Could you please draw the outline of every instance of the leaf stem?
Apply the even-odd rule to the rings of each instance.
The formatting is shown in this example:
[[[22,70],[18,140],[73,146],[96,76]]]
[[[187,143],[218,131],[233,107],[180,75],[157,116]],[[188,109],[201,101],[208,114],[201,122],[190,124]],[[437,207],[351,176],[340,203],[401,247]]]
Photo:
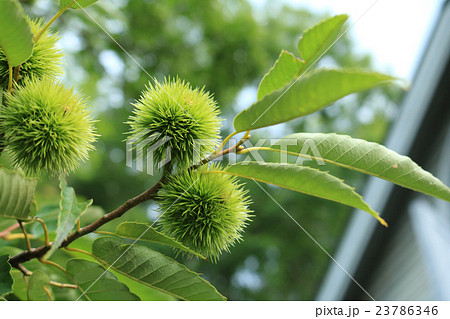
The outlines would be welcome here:
[[[92,254],[84,250],[76,248],[68,247],[63,247],[68,251],[69,251],[81,253],[89,256],[95,259],[97,258]],[[96,233],[98,233],[97,231]]]
[[[3,239],[9,241],[21,238],[25,238],[25,237],[23,233],[15,233],[13,234],[9,234],[4,236]],[[34,239],[36,237],[32,236],[34,235],[28,234],[28,238],[30,239]]]
[[[72,0],[70,3],[63,8],[58,11],[49,21],[34,37],[34,43],[36,44],[42,36],[55,21],[68,9],[75,3],[75,0]]]
[[[71,288],[76,289],[79,287],[76,285],[60,283],[54,281],[50,281],[50,285],[51,285],[62,288]],[[19,264],[18,267],[20,271],[25,275],[23,276],[31,276],[32,274],[33,273],[21,264]]]
[[[116,235],[116,234],[111,232],[105,231],[95,231],[96,234],[101,234],[112,235]]]
[[[70,279],[71,277],[70,275],[63,267],[56,263],[48,260],[46,260],[42,258],[38,258],[39,262],[46,265],[52,266],[58,269],[68,276]]]
[[[17,220],[22,231],[25,239],[27,249],[30,253],[31,249],[31,245],[30,240],[26,231],[21,220]]]
[[[223,147],[229,139],[233,136],[237,134],[236,132],[233,133],[228,136],[217,150],[208,157],[204,159],[199,163],[189,168],[190,169],[196,169],[202,165],[207,163],[217,158],[225,155],[229,153],[234,152],[239,153],[237,152],[241,150],[241,145],[252,136],[250,136],[250,131],[247,131],[243,137],[241,138],[239,142],[225,150],[220,151],[218,150],[223,148]]]
[[[244,154],[253,151],[268,151],[286,154],[290,155],[299,156],[307,158],[314,159],[314,157],[308,155],[304,155],[299,153],[282,150],[280,150],[275,148],[260,146],[262,147],[252,147],[246,148],[237,152],[237,154]]]
[[[76,285],[71,284],[59,283],[54,281],[50,281],[50,285],[61,288],[67,288],[78,289],[78,286]]]
[[[13,68],[10,64],[9,67],[9,73],[8,90],[11,94],[12,93],[12,89],[13,77]]]
[[[32,272],[30,271],[21,264],[20,265],[19,263],[17,268],[25,275],[23,276],[31,276]]]
[[[43,286],[42,287],[42,288],[48,297],[50,301],[53,301],[53,298],[50,291],[47,287]]]
[[[219,154],[225,146],[228,141],[234,136],[240,132],[234,132],[232,133],[226,137],[216,150],[214,154]]]
[[[68,271],[58,264],[51,261],[42,259],[43,258],[38,258],[38,259],[41,263],[49,265],[54,267],[58,269],[64,273],[70,280],[77,284],[78,284],[74,279],[70,273]],[[84,293],[84,290],[78,285],[74,285],[66,284],[64,285],[68,285],[72,286],[70,288],[78,289],[82,292]],[[44,253],[45,255],[45,252]]]
[[[40,218],[36,217],[32,219],[40,223],[43,229],[44,233],[45,246],[50,246],[49,235],[47,227],[45,221]]]
[[[250,129],[249,131],[246,131],[246,132],[239,142],[235,145],[236,150],[239,146],[240,146],[247,140],[251,137],[250,133]]]

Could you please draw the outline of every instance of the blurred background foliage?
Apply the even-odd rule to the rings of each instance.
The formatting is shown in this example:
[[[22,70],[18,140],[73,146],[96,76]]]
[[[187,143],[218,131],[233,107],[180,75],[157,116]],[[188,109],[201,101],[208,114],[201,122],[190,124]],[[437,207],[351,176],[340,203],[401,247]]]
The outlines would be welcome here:
[[[132,103],[153,77],[161,80],[166,76],[179,76],[195,86],[204,86],[213,93],[221,107],[224,124],[221,135],[226,136],[232,131],[232,116],[255,101],[257,85],[283,49],[296,53],[298,36],[306,29],[326,17],[276,2],[269,2],[261,9],[244,0],[201,1],[187,0],[150,1],[104,0],[87,9],[88,14],[80,10],[71,10],[63,15],[53,27],[61,37],[60,44],[66,55],[64,81],[90,97],[93,112],[98,119],[97,128],[101,136],[89,161],[70,177],[70,183],[82,197],[94,199],[95,208],[85,217],[87,223],[100,215],[113,209],[129,198],[140,193],[157,181],[158,176],[150,176],[125,166],[125,134],[129,128],[124,124],[132,110]],[[199,272],[231,300],[312,300],[331,259],[256,185],[245,180],[253,200],[254,217],[244,236],[244,241],[237,245],[216,264],[177,256],[179,260],[195,271]],[[280,138],[292,132],[335,132],[382,143],[390,121],[394,117],[402,94],[397,88],[385,87],[348,97],[331,107],[319,112],[286,124],[253,132],[252,142],[259,137]],[[349,207],[275,187],[261,185],[332,255],[351,212]],[[340,66],[373,68],[370,54],[354,53],[351,32],[342,37],[321,61],[318,66]],[[44,180],[39,183],[38,201],[41,215],[47,213],[55,228],[59,192],[56,180]],[[119,220],[107,225],[102,229],[111,230],[122,220],[154,221],[157,217],[154,203],[147,203],[132,210]],[[57,10],[57,1],[44,0],[22,1],[29,16],[50,18]],[[346,170],[326,167],[361,191],[364,180],[363,176]],[[143,299],[167,299],[163,295],[120,276]],[[80,240],[75,246],[90,250],[91,237]],[[54,256],[54,261],[63,261],[71,256],[66,252],[60,252]],[[37,237],[34,244],[39,245],[40,227],[31,230]],[[158,246],[159,250],[174,256],[172,251]],[[37,263],[29,269],[44,267]],[[61,296],[69,300],[73,296]],[[306,161],[304,165],[315,165]]]

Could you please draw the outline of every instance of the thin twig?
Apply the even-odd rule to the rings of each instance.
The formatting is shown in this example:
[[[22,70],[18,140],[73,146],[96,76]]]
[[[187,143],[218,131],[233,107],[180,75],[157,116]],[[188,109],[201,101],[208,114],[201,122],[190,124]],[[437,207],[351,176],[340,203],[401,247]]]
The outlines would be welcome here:
[[[38,31],[38,32],[34,37],[34,43],[36,44],[44,33],[46,32],[53,22],[54,22],[68,9],[75,3],[75,0],[70,1],[65,7],[59,10],[49,21],[42,29]]]
[[[50,285],[61,288],[65,288],[78,289],[78,286],[76,285],[71,284],[59,283],[54,281],[50,281]]]
[[[19,269],[24,275],[25,276],[31,276],[32,272],[25,267],[21,264],[19,262],[18,267],[15,268]]]
[[[31,245],[30,240],[26,231],[21,220],[18,220],[19,225],[23,233],[25,240],[28,253],[29,252],[31,252],[32,248],[31,250]]]
[[[78,286],[76,285],[61,283],[53,281],[49,281],[50,285],[61,288],[67,288],[78,289]],[[19,263],[18,268],[25,276],[31,276],[32,274],[33,273],[21,264],[20,265]]]
[[[44,259],[40,258],[38,258],[39,262],[41,262],[43,264],[52,266],[60,270],[65,273],[65,274],[69,276],[69,275],[65,269],[63,267],[56,263],[49,260]]]
[[[40,218],[36,217],[32,220],[34,220],[40,223],[43,229],[44,233],[44,238],[45,246],[50,246],[49,235],[48,230],[46,226],[45,221]]]
[[[110,221],[120,217],[129,210],[141,203],[153,198],[162,186],[165,178],[164,177],[149,189],[137,196],[128,200],[118,208],[111,212],[102,216],[102,217],[90,224],[80,229],[80,231],[70,234],[62,243],[60,247],[66,247],[75,240],[85,235],[93,232]],[[15,267],[19,264],[33,259],[43,257],[50,247],[44,245],[30,251],[25,251],[17,255],[10,258],[10,262],[11,266]]]
[[[51,301],[53,301],[53,299],[52,295],[50,291],[47,287],[43,286],[42,287],[42,288],[50,300]]]
[[[10,92],[12,92],[13,75],[13,68],[10,64],[9,66],[9,75],[8,88],[8,92],[12,93]]]
[[[241,146],[244,142],[250,138],[250,131],[247,131],[243,137],[241,138],[239,142],[232,146],[220,152],[216,152],[212,154],[208,157],[204,159],[199,163],[190,167],[189,169],[191,170],[196,169],[201,166],[215,159],[234,152],[236,153],[241,150]]]
[[[0,238],[2,238],[7,235],[11,232],[20,227],[19,223],[15,223],[4,230],[2,231],[0,231]]]
[[[219,146],[215,152],[215,154],[219,154],[225,146],[228,141],[234,136],[240,132],[234,132],[232,133],[226,137],[223,141]]]
[[[64,247],[64,249],[66,249],[68,251],[76,252],[84,254],[89,256],[95,259],[97,258],[92,254],[84,250],[76,248],[68,247]],[[95,233],[101,233],[96,231]]]

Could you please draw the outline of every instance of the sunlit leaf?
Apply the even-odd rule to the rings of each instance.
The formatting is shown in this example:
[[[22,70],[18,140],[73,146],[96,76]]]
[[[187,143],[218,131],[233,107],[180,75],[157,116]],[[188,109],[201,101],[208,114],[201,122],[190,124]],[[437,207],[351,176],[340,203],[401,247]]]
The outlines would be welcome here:
[[[48,276],[43,271],[39,270],[35,270],[29,278],[28,283],[27,295],[29,301],[47,301],[54,300],[53,293],[50,284],[50,280]]]
[[[32,53],[34,44],[33,43],[33,36],[22,7],[18,0],[2,0],[0,3],[0,46],[8,60],[9,65],[13,67],[17,66],[28,60]]]
[[[81,216],[93,202],[92,199],[80,204],[77,200],[74,189],[71,187],[67,186],[67,183],[63,175],[60,175],[60,182],[61,195],[60,204],[60,211],[58,217],[57,234],[54,242],[51,248],[44,257],[49,258],[53,253],[61,244],[69,233],[73,230],[75,225]]]
[[[338,38],[342,27],[348,18],[348,15],[339,15],[332,17],[325,20],[305,31],[299,40],[298,47],[301,58],[306,62],[303,70],[306,70],[322,56],[333,44]]]
[[[331,104],[344,96],[369,89],[381,84],[396,80],[393,77],[379,73],[348,69],[335,70],[323,69],[319,69],[304,76],[286,86],[287,90],[278,90],[256,102],[248,108],[239,113],[234,119],[233,125],[236,131],[240,132],[278,124],[315,112]]]
[[[33,197],[35,190],[37,180],[28,178],[19,173],[10,172],[0,167],[0,216],[3,217],[12,218],[22,220],[29,219],[31,214],[30,207],[33,201]]]
[[[322,171],[305,166],[300,166],[289,164],[248,162],[250,163],[238,163],[227,167],[225,173],[250,179],[278,186],[321,198],[333,201],[366,211],[380,221],[380,223],[386,226],[386,222],[380,217],[377,212],[373,211],[360,195],[355,192],[353,187],[346,184],[340,179]]]
[[[75,282],[81,289],[84,292],[83,297],[92,301],[131,301],[140,300],[138,296],[130,292],[128,287],[124,284],[118,281],[115,275],[110,272],[105,270],[102,266],[94,262],[82,259],[72,259],[67,262],[66,269],[67,271]]]
[[[70,0],[60,0],[60,6],[59,4],[60,9],[62,9],[69,5],[72,1],[73,3],[70,7],[70,8],[77,9],[84,8],[89,6],[97,2],[99,0],[74,0],[76,1]]]
[[[257,94],[257,99],[260,100],[265,96],[283,87],[288,83],[292,81],[292,79],[298,75],[304,64],[303,61],[295,57],[292,53],[282,50],[277,60],[267,74],[265,75],[260,83]]]
[[[209,283],[198,275],[172,259],[158,252],[143,246],[135,245],[127,245],[121,240],[117,238],[107,237],[102,237],[95,240],[92,248],[92,252],[95,256],[120,273],[143,284],[171,295],[177,298],[185,300],[224,300],[225,298]]]
[[[324,161],[378,177],[407,188],[427,194],[450,202],[450,189],[438,179],[412,161],[409,157],[403,156],[379,144],[348,136],[335,134],[307,133],[298,133],[287,136],[276,143],[272,147],[278,149],[283,145],[283,149],[291,152],[298,153],[304,157],[324,159]],[[312,146],[304,148],[305,143]],[[296,145],[287,145],[293,143],[295,140]]]

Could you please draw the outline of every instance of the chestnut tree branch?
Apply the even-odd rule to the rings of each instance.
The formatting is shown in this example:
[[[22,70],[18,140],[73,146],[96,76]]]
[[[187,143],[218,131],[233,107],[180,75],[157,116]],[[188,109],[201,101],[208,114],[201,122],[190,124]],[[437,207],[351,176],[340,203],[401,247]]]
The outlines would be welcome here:
[[[128,200],[118,208],[109,213],[104,215],[100,218],[92,223],[72,233],[64,240],[59,248],[64,248],[77,239],[90,233],[94,232],[99,228],[109,222],[120,217],[129,210],[141,203],[154,198],[164,183],[167,175],[165,171],[161,179],[149,189],[137,196]],[[11,266],[20,270],[21,264],[36,258],[39,259],[43,257],[48,250],[52,247],[44,245],[37,248],[26,251],[10,258],[9,262]],[[225,150],[223,150],[218,153],[214,153],[210,156],[202,160],[199,164],[194,165],[189,169],[197,169],[198,167],[226,154],[239,151],[242,144],[251,137],[248,133],[236,144]]]
[[[85,235],[93,232],[110,221],[120,217],[129,210],[141,203],[153,198],[161,188],[165,178],[164,176],[157,183],[147,190],[139,195],[126,201],[126,202],[116,209],[109,213],[104,215],[100,218],[92,223],[69,235],[61,244],[60,248],[66,247],[75,240]],[[26,251],[10,258],[9,263],[14,267],[19,269],[20,264],[36,258],[42,258],[51,246],[46,246],[44,245],[37,248]]]

